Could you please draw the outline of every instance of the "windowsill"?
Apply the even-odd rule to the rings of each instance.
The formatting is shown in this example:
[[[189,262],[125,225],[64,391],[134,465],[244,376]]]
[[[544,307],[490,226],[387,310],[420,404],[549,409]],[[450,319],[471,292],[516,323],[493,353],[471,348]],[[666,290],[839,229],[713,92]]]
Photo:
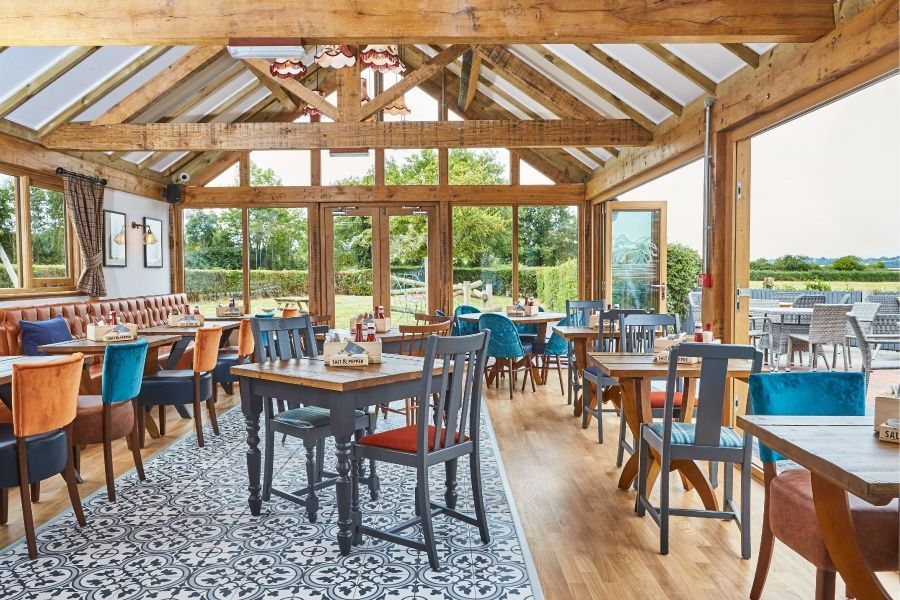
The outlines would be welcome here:
[[[0,290],[0,301],[4,302],[18,300],[16,299],[31,300],[45,298],[53,298],[71,296],[82,296],[86,295],[76,288],[67,286],[63,288],[56,287],[45,290],[39,289],[22,291],[9,289],[5,290]]]

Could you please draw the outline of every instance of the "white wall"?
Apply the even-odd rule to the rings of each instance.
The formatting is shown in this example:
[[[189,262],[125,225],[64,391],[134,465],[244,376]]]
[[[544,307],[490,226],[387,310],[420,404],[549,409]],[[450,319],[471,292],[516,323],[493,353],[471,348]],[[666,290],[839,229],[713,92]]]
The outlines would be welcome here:
[[[127,267],[104,267],[108,298],[164,294],[171,293],[170,268],[171,260],[168,243],[169,231],[168,204],[122,191],[107,189],[104,198],[104,209],[121,212],[126,214]],[[162,242],[163,260],[163,268],[145,268],[141,230],[129,228],[132,221],[143,223],[143,217],[157,218],[163,222],[163,231],[155,233]],[[41,305],[56,302],[65,302],[87,298],[83,294],[63,297],[15,299],[0,302],[0,306]]]

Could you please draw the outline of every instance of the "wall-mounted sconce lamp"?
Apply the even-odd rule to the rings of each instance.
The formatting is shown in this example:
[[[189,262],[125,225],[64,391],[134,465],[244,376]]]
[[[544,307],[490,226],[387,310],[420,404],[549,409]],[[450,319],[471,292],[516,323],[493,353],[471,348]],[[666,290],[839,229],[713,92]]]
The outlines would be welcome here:
[[[141,224],[133,221],[131,224],[132,229],[140,229],[144,231],[143,236],[143,243],[146,245],[151,245],[156,243],[157,239],[155,235],[149,225]],[[116,240],[118,243],[118,235]]]
[[[119,233],[114,237],[114,243],[120,246],[124,246],[126,242],[126,231],[124,223]]]

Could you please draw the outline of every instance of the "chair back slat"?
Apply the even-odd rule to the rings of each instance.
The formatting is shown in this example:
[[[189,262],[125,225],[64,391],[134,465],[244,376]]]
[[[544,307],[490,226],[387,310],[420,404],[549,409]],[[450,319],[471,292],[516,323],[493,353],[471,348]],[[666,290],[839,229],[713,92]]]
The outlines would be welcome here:
[[[599,299],[601,300],[566,300],[566,314],[568,326],[588,326],[591,314],[596,313],[601,313],[607,309],[607,300]]]
[[[401,335],[399,350],[399,354],[413,356],[424,356],[426,343],[430,335],[435,334],[441,336],[447,335],[450,331],[451,325],[451,321],[445,317],[442,322],[419,325],[401,325],[398,327]]]
[[[251,326],[255,343],[254,362],[264,362],[272,360],[286,360],[318,356],[311,319],[307,314],[295,317],[287,318],[259,319],[255,318],[251,319]]]
[[[720,440],[727,374],[730,360],[751,360],[751,373],[759,373],[762,362],[762,353],[751,345],[740,345],[692,343],[683,343],[670,349],[670,356],[664,418],[664,439],[670,440],[674,411],[674,394],[676,388],[678,357],[697,357],[701,359],[699,386],[697,397],[698,411],[695,421],[695,445],[720,447]]]
[[[419,455],[423,457],[428,451],[438,451],[465,442],[466,436],[477,445],[482,389],[488,344],[491,333],[489,329],[479,333],[465,336],[443,337],[433,334],[428,338],[424,357],[425,363],[419,396],[420,400],[418,418],[418,441]],[[434,429],[433,437],[428,440],[428,425],[433,422]],[[433,415],[429,415],[431,404],[428,399],[435,398]],[[434,373],[433,365],[440,365],[439,374]]]
[[[613,332],[617,330],[621,332],[621,326],[623,318],[629,315],[638,315],[649,314],[645,309],[611,309],[599,312],[599,321],[598,338],[595,349],[604,352],[610,352],[615,351],[616,343],[621,341],[611,336],[605,335],[608,330]],[[619,343],[619,351],[624,351],[624,348]]]
[[[677,321],[674,315],[666,314],[629,314],[621,316],[620,329],[619,352],[648,353],[653,352],[653,342],[658,333],[664,335],[674,333],[677,327]]]

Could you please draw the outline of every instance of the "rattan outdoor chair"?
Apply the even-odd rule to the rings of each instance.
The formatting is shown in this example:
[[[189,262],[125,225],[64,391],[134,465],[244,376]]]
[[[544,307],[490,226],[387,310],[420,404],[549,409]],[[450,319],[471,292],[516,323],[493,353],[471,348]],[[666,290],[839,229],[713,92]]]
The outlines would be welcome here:
[[[811,369],[817,371],[818,355],[822,356],[827,368],[830,368],[823,347],[828,344],[833,345],[833,357],[831,369],[836,367],[837,354],[838,346],[842,348],[845,371],[849,369],[848,354],[846,338],[847,314],[853,306],[845,304],[819,304],[814,306],[808,334],[798,333],[788,334],[787,345],[788,363],[786,368],[789,372],[793,364],[793,351],[795,347],[804,347],[809,349]]]

